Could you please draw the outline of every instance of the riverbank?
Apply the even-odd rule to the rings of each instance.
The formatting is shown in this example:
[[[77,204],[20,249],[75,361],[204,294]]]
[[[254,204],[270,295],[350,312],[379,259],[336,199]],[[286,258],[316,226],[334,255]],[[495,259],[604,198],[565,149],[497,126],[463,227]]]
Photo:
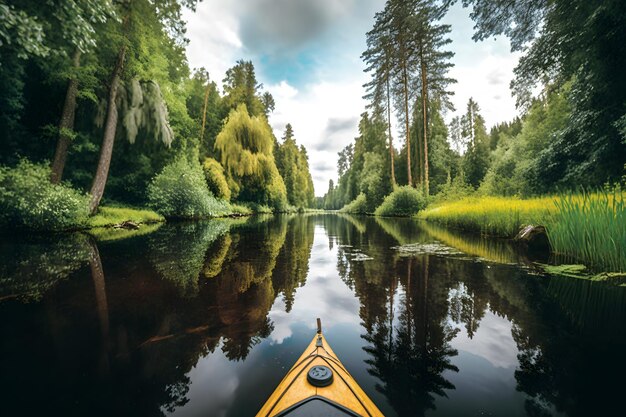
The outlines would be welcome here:
[[[626,199],[623,191],[618,187],[611,191],[589,193],[567,194],[528,199],[497,197],[474,197],[434,205],[418,213],[417,218],[437,223],[453,228],[485,235],[512,239],[522,227],[529,225],[541,225],[545,227],[553,252],[567,259],[583,263],[595,271],[626,272]]]

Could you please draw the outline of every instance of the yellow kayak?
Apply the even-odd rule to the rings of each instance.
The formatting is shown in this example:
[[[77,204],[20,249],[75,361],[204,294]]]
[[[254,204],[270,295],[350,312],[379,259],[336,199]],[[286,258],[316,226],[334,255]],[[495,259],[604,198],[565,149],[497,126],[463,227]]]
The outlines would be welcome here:
[[[358,416],[365,417],[385,417],[355,381],[339,360],[328,344],[321,331],[320,319],[317,319],[318,329],[317,333],[308,347],[283,379],[258,413],[256,417],[271,417],[275,416],[296,417],[313,417],[317,416],[332,417]]]

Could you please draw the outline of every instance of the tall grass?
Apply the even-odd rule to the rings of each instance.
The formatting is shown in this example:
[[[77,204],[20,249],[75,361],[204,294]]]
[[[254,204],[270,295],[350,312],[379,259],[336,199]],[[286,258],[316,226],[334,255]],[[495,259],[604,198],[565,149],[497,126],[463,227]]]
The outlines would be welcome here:
[[[512,238],[516,235],[521,227],[530,224],[546,224],[556,211],[555,197],[546,197],[522,200],[518,198],[498,197],[474,197],[431,207],[419,213],[420,218],[463,230],[479,233],[486,235]]]
[[[626,204],[625,193],[619,186],[609,191],[581,192],[523,200],[516,198],[493,197],[469,198],[429,208],[418,215],[421,218],[451,227],[487,235],[511,238],[515,236],[521,227],[528,225],[545,225],[554,252],[582,263],[596,270],[626,272]]]
[[[625,193],[619,186],[610,191],[603,191],[591,193],[568,194],[562,195],[555,201],[557,212],[547,224],[550,241],[555,252],[570,256],[583,261],[592,268],[621,272],[626,272],[626,204]]]

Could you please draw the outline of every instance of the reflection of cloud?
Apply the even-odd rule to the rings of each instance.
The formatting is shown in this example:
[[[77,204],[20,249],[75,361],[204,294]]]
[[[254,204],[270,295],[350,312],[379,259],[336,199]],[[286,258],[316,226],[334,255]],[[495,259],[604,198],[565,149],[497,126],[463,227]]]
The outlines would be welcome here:
[[[270,318],[274,324],[274,330],[269,338],[276,343],[281,343],[292,334],[292,329],[299,326],[315,330],[315,317],[322,317],[324,328],[328,329],[340,325],[358,326],[359,300],[338,276],[336,267],[337,249],[329,251],[327,244],[328,237],[323,227],[315,227],[314,241],[310,258],[314,267],[307,277],[306,285],[296,290],[292,311],[288,314],[284,312],[285,307],[283,302],[277,300],[274,304],[270,313]]]
[[[289,313],[286,313],[286,307],[282,297],[277,297],[269,313],[269,317],[273,323],[274,329],[269,337],[272,341],[274,343],[282,344],[284,340],[290,337],[293,333],[291,327],[292,319]]]
[[[497,367],[508,368],[515,368],[518,364],[517,356],[518,352],[517,346],[512,337],[511,331],[512,323],[504,318],[495,315],[489,311],[487,311],[472,339],[468,337],[464,326],[452,343],[453,347],[459,350],[472,353],[485,359]]]
[[[186,416],[205,415],[207,410],[212,410],[212,416],[220,417],[225,415],[232,405],[236,391],[240,384],[238,373],[234,372],[230,361],[226,358],[220,348],[216,348],[213,353],[200,359],[188,374],[189,378],[193,382],[190,386],[187,396],[190,401],[182,407],[175,409],[173,415]]]

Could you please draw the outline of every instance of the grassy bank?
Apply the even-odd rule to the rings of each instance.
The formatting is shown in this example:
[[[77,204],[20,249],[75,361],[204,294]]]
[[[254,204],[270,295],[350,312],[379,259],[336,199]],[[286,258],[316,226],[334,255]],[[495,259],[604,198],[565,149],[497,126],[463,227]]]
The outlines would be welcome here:
[[[429,221],[433,221],[451,227],[486,235],[511,238],[515,236],[521,227],[530,224],[546,224],[546,220],[556,213],[555,197],[548,197],[522,200],[516,198],[494,197],[474,197],[432,206],[419,213],[418,217]]]
[[[530,199],[495,197],[468,198],[457,201],[435,205],[419,213],[418,217],[425,220],[432,221],[451,227],[487,235],[509,238],[514,237],[523,225],[545,225],[554,252],[582,262],[596,270],[626,272],[626,201],[623,190],[616,188],[612,191],[606,192],[568,194]]]
[[[88,219],[87,224],[87,228],[104,227],[108,227],[128,221],[145,224],[161,222],[165,220],[164,217],[153,211],[144,209],[136,209],[125,207],[101,207],[96,214]]]

